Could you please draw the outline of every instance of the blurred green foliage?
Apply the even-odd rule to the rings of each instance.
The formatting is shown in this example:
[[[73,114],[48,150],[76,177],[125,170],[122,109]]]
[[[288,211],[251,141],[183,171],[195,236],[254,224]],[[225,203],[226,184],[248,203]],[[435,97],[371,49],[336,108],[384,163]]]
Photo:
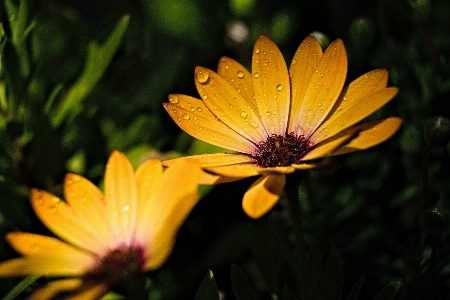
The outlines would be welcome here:
[[[86,0],[5,0],[0,7],[0,233],[16,230],[49,234],[30,210],[28,190],[36,186],[61,196],[61,180],[67,171],[79,172],[97,184],[102,180],[106,159],[113,149],[124,151],[136,166],[149,157],[165,158],[180,155],[216,152],[217,148],[195,140],[179,130],[161,107],[170,92],[196,96],[193,72],[196,64],[215,69],[220,56],[227,55],[250,67],[253,43],[259,34],[265,33],[279,45],[288,63],[304,37],[314,32],[324,47],[335,38],[343,38],[349,58],[348,82],[376,67],[390,70],[390,85],[399,87],[400,93],[392,102],[370,118],[399,116],[405,120],[401,131],[392,139],[370,150],[333,159],[341,164],[343,168],[307,174],[299,190],[303,213],[306,239],[311,253],[309,299],[395,299],[448,299],[450,295],[450,236],[447,227],[432,236],[423,228],[422,213],[437,208],[447,219],[450,206],[449,144],[427,148],[423,132],[426,121],[435,116],[450,117],[450,2],[445,0],[309,1],[242,0],[216,1],[198,0],[112,1]],[[282,199],[271,214],[257,221],[249,220],[241,211],[241,198],[252,179],[214,187],[205,195],[180,231],[174,253],[163,268],[150,274],[149,293],[152,299],[202,299],[201,291],[211,292],[211,283],[228,299],[298,299],[299,282],[292,263],[294,252],[286,199]],[[19,283],[20,279],[1,279],[0,295],[5,295]],[[14,251],[0,239],[0,261],[15,257]],[[20,300],[31,290],[32,286],[19,295]]]

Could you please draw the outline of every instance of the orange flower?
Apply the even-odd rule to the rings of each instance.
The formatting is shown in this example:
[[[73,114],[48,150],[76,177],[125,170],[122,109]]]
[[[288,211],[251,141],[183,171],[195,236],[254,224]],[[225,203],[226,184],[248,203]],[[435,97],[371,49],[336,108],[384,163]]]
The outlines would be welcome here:
[[[67,203],[47,192],[35,189],[31,190],[31,204],[38,217],[53,233],[63,240],[31,233],[15,232],[7,234],[6,238],[13,248],[23,256],[0,263],[0,277],[39,275],[64,277],[68,278],[53,281],[32,294],[31,299],[50,299],[60,292],[70,291],[70,299],[97,299],[109,291],[111,287],[120,281],[138,273],[156,269],[164,263],[171,252],[177,231],[197,201],[197,182],[201,169],[189,162],[181,160],[163,172],[163,168],[159,160],[148,160],[139,167],[135,173],[128,159],[120,152],[114,151],[111,155],[106,168],[104,194],[94,185],[82,176],[70,173],[64,179],[64,195]]]
[[[343,89],[347,70],[347,58],[343,42],[337,39],[323,52],[317,41],[312,37],[307,37],[301,44],[295,54],[288,70],[280,50],[267,36],[261,35],[255,43],[252,59],[252,74],[237,62],[227,57],[220,58],[217,73],[201,66],[195,69],[195,83],[201,99],[197,99],[186,95],[169,95],[169,103],[164,103],[164,107],[176,123],[186,132],[196,138],[235,152],[192,156],[188,158],[197,162],[206,170],[221,177],[218,181],[238,179],[251,176],[262,175],[243,196],[243,208],[250,217],[257,218],[265,214],[278,200],[284,188],[287,174],[300,170],[317,168],[321,164],[310,164],[311,160],[362,150],[377,145],[392,136],[401,125],[401,119],[394,117],[355,126],[359,122],[390,101],[399,92],[396,87],[387,87],[388,73],[385,69],[373,70],[356,79]],[[163,162],[169,166],[176,160]]]

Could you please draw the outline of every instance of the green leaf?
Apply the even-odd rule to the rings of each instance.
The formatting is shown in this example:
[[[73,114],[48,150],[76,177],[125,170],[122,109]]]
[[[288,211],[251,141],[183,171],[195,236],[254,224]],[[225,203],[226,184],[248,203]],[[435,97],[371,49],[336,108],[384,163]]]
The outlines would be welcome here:
[[[259,300],[251,285],[249,281],[241,269],[237,265],[233,264],[231,266],[231,281],[232,289],[237,300]]]
[[[363,284],[365,279],[365,277],[363,277],[359,279],[352,288],[347,299],[350,300],[357,300]]]
[[[331,247],[328,259],[324,266],[318,287],[317,292],[317,299],[330,300],[337,300],[341,299],[342,292],[343,288],[343,272],[342,263],[339,256],[337,249],[335,247]]]
[[[204,277],[198,289],[194,300],[220,300],[219,294],[217,288],[216,282],[215,282],[213,274],[211,270],[208,270],[208,271]]]
[[[51,116],[52,118],[52,124],[55,128],[60,125],[70,112],[72,113],[72,117],[77,114],[82,110],[82,102],[89,94],[103,75],[111,61],[118,48],[129,23],[129,16],[124,16],[118,23],[118,24],[108,39],[103,45],[99,45],[95,42],[89,43],[88,55],[84,70],[78,79],[63,98]]]
[[[18,284],[10,291],[9,291],[7,295],[2,298],[4,300],[11,300],[16,299],[18,295],[22,292],[28,287],[32,284],[40,277],[42,277],[39,275],[32,275],[34,276],[29,276],[24,279]]]
[[[377,295],[374,300],[394,300],[396,297],[398,292],[401,285],[401,282],[397,281],[392,281],[384,287]]]

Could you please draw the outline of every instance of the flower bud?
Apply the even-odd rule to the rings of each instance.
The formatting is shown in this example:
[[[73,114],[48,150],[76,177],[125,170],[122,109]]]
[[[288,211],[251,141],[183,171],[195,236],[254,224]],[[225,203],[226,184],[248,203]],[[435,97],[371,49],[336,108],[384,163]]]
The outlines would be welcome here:
[[[437,236],[441,236],[447,229],[449,225],[449,212],[440,208],[434,207],[425,211],[422,219],[422,223],[425,230],[432,235]]]
[[[447,118],[441,117],[437,117],[430,120],[425,124],[424,135],[425,139],[429,145],[434,146],[440,147],[441,146],[445,146],[450,140],[450,122]]]

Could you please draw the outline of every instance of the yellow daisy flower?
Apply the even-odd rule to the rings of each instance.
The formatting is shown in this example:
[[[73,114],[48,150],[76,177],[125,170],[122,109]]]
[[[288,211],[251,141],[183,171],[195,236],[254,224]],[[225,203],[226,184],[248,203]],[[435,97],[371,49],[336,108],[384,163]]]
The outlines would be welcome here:
[[[366,149],[384,141],[393,135],[401,125],[401,119],[394,117],[355,126],[359,122],[391,100],[399,92],[396,87],[387,87],[388,73],[385,69],[373,70],[356,79],[343,89],[347,70],[347,55],[341,39],[336,40],[323,52],[318,42],[312,37],[308,37],[301,43],[292,60],[289,71],[278,47],[264,34],[257,39],[252,53],[252,74],[237,62],[227,57],[220,58],[217,73],[201,66],[195,68],[195,83],[201,99],[197,99],[186,95],[169,95],[169,102],[162,105],[181,129],[196,138],[235,152],[192,156],[188,158],[197,162],[206,170],[220,176],[219,181],[262,175],[243,196],[243,208],[250,217],[257,218],[265,214],[278,200],[284,188],[287,174],[300,170],[317,168],[321,164],[310,164],[310,160]],[[163,162],[168,165],[177,160]]]
[[[31,299],[50,299],[61,292],[69,292],[69,299],[97,299],[108,292],[114,285],[122,280],[145,271],[157,269],[165,262],[171,252],[177,231],[197,201],[197,184],[201,169],[190,162],[181,160],[163,172],[163,168],[160,160],[147,160],[134,172],[130,163],[124,154],[115,151],[111,154],[106,168],[104,186],[104,194],[93,184],[82,176],[70,173],[64,179],[64,195],[67,203],[47,192],[35,189],[31,190],[31,204],[38,217],[58,238],[23,232],[14,232],[7,234],[6,238],[13,248],[23,256],[0,263],[0,277],[39,275],[61,277],[66,278],[52,281],[32,294]]]

